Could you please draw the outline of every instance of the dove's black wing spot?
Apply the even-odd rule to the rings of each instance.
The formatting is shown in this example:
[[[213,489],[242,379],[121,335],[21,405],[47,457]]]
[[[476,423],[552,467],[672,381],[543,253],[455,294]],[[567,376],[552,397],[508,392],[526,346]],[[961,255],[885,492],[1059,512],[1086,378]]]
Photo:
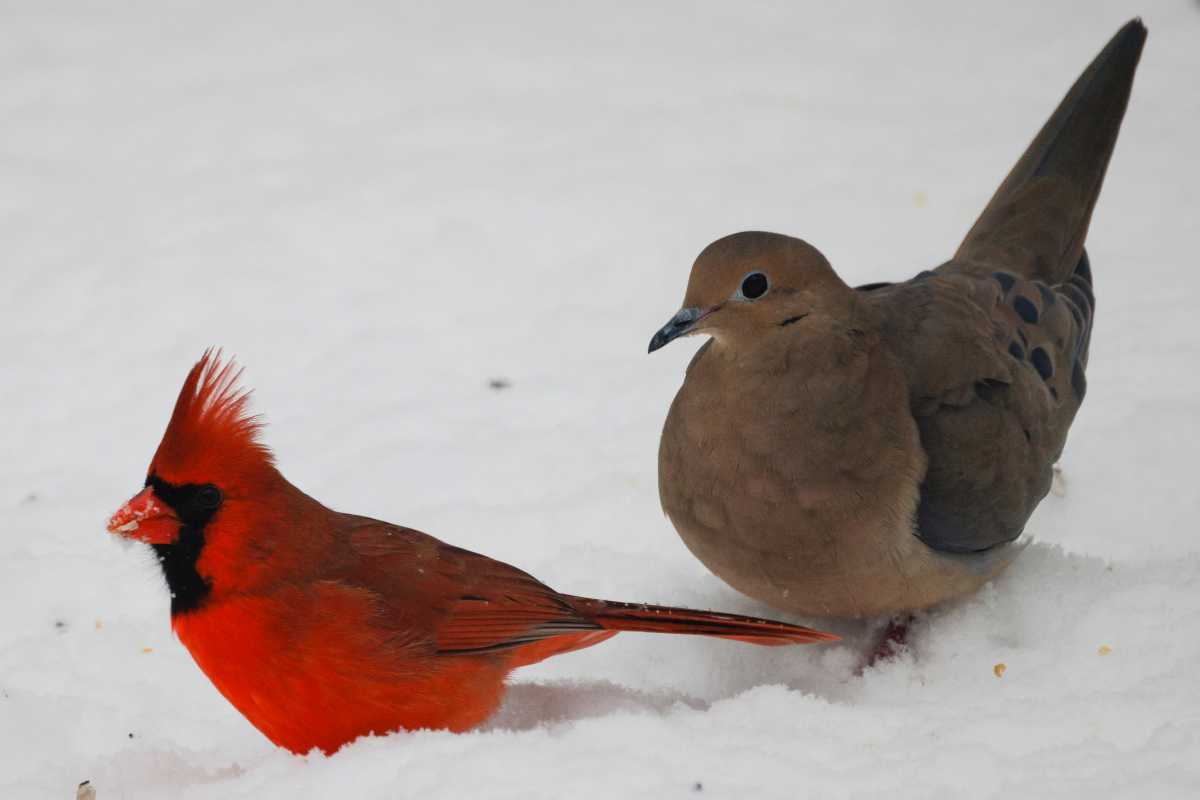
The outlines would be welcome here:
[[[1003,272],[994,272],[991,277],[996,280],[1004,293],[1008,293],[1012,288],[1015,282],[1014,276]]]
[[[1019,295],[1013,299],[1013,305],[1014,309],[1024,322],[1031,324],[1036,324],[1039,319],[1039,314],[1037,308],[1031,300]]]
[[[1008,345],[1008,351],[1013,357],[1019,361],[1023,361],[1025,357],[1025,352],[1022,346],[1018,342],[1014,341]]]
[[[1048,380],[1053,374],[1053,368],[1051,360],[1047,352],[1044,348],[1038,347],[1033,349],[1030,355],[1031,362],[1043,380]]]

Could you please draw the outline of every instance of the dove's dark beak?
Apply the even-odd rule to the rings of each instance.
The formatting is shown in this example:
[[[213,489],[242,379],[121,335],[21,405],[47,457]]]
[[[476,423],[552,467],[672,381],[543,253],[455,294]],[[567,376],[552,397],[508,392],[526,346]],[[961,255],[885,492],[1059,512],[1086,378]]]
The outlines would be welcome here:
[[[693,332],[701,321],[720,309],[722,305],[717,305],[705,310],[698,307],[685,307],[675,314],[652,338],[647,351],[651,353],[661,348],[675,339]]]

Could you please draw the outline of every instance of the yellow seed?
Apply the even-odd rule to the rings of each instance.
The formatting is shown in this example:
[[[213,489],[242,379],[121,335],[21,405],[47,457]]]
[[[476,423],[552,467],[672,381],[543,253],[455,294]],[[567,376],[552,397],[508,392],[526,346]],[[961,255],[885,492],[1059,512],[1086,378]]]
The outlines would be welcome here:
[[[1101,645],[1098,649],[1098,654],[1102,656],[1108,655],[1112,652],[1112,648],[1107,645]]]
[[[143,647],[141,652],[145,654],[151,653],[153,652],[153,648],[151,647]]]
[[[1007,665],[1001,662],[994,665],[993,670],[995,677],[999,678],[1003,676],[1007,669]]]

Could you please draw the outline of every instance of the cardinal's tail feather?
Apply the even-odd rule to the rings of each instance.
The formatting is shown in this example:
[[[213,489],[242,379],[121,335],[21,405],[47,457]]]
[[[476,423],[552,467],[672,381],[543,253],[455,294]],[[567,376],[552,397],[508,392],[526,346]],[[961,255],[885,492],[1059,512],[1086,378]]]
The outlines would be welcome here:
[[[837,641],[839,637],[833,634],[802,626],[782,622],[727,613],[703,611],[682,608],[599,600],[577,597],[565,597],[567,601],[583,616],[607,631],[621,631],[699,635],[729,639],[758,645],[771,646]]]

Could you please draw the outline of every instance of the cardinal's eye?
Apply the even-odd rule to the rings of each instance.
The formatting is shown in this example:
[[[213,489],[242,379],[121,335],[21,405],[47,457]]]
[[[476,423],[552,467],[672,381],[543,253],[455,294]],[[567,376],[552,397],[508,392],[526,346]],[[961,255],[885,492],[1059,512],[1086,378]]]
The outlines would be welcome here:
[[[222,499],[222,493],[217,487],[211,484],[200,487],[197,497],[199,504],[206,509],[216,509],[221,505]]]
[[[748,300],[754,300],[764,295],[769,290],[769,281],[766,275],[760,272],[751,272],[743,278],[739,290],[741,297]]]

